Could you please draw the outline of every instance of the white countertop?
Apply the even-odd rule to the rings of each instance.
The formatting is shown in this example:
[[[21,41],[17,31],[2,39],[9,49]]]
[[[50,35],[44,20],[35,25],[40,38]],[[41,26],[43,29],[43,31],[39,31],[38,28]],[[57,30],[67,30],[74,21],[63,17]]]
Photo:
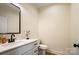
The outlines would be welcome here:
[[[4,52],[11,49],[19,47],[23,45],[28,44],[32,42],[39,40],[37,39],[31,39],[27,40],[25,39],[21,39],[19,40],[14,41],[16,42],[2,44],[0,46],[0,53]]]

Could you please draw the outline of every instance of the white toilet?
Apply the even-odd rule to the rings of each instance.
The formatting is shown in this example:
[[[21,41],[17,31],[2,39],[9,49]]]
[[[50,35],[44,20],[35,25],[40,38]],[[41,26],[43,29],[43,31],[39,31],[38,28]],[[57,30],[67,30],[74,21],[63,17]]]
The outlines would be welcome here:
[[[48,46],[43,44],[40,44],[39,47],[42,51],[42,54],[45,55],[46,53],[47,48],[48,50]]]

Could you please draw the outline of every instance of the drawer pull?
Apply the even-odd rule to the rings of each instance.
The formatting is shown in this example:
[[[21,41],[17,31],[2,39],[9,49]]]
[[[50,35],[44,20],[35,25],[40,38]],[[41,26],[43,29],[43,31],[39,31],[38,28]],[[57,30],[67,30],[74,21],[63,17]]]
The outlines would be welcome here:
[[[39,50],[35,50],[34,53],[35,53]]]
[[[37,43],[33,44],[36,45],[37,45]]]

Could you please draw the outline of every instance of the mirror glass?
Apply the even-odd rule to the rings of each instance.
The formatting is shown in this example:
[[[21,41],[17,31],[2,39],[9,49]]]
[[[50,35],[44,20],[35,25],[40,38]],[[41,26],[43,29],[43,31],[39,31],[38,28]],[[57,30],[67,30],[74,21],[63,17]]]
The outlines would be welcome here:
[[[0,3],[0,34],[5,34],[3,33],[9,34],[13,33],[16,34],[20,33],[20,16],[21,18],[20,13],[20,8],[14,5],[15,4],[7,3]]]

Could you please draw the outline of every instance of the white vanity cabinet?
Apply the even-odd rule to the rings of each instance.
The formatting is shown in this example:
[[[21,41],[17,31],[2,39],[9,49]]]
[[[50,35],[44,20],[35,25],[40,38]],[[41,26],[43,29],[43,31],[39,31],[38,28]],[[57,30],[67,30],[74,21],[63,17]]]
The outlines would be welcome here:
[[[18,47],[5,51],[1,53],[0,54],[1,55],[38,55],[38,43],[39,42],[35,41],[24,45],[22,45]]]

